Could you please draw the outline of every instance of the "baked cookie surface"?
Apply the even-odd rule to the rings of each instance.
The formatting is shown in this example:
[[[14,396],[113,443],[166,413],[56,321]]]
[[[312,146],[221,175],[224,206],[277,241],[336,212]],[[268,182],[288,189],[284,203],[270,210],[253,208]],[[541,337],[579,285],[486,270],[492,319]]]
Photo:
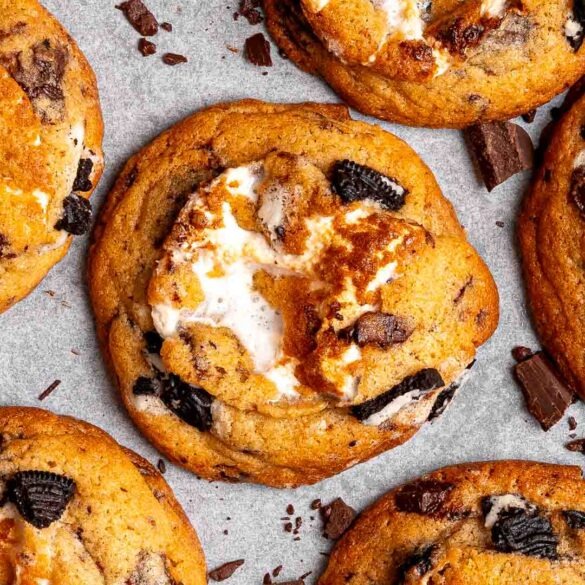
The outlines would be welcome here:
[[[404,142],[376,127],[351,120],[345,107],[309,104],[288,106],[246,101],[214,107],[194,115],[168,130],[128,162],[106,204],[90,255],[90,289],[102,346],[130,415],[152,442],[172,459],[205,478],[254,481],[280,487],[312,483],[402,443],[445,409],[477,349],[492,333],[498,321],[498,292],[486,266],[469,244],[450,204],[444,199],[431,172]]]
[[[204,557],[196,535],[170,488],[155,468],[132,451],[122,448],[106,433],[93,426],[73,418],[57,416],[38,408],[0,408],[0,470],[3,497],[0,512],[0,583],[8,585],[13,583],[90,585],[95,584],[130,585],[201,585],[207,582]]]
[[[319,585],[431,584],[436,585],[515,585],[519,583],[534,585],[575,585],[585,583],[585,483],[579,468],[520,461],[503,461],[455,466],[439,470],[389,492],[362,514],[335,547]]]
[[[101,146],[103,129],[96,81],[91,69],[75,43],[56,20],[35,0],[0,0],[0,313],[28,294],[65,254],[70,244],[71,235],[78,235],[90,229],[91,209],[87,200],[101,176],[103,165]]]
[[[518,226],[518,235],[521,248],[526,289],[530,302],[533,316],[541,341],[553,357],[566,379],[581,396],[585,398],[585,353],[584,349],[585,329],[585,97],[579,97],[556,126],[546,151],[543,162],[525,199]],[[578,93],[583,96],[581,87],[571,94],[571,101]]]
[[[585,10],[580,0],[456,0],[264,0],[268,28],[279,47],[300,67],[325,79],[340,96],[352,106],[369,115],[413,126],[444,127],[465,127],[476,122],[508,119],[537,107],[569,87],[585,70],[585,50],[582,46],[584,32]]]

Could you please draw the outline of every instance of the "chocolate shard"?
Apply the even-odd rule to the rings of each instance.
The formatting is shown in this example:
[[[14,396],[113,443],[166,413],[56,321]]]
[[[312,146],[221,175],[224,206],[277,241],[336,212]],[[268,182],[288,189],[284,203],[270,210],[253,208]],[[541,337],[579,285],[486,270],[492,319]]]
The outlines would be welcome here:
[[[391,314],[380,312],[367,312],[358,318],[352,327],[344,331],[345,335],[356,343],[360,348],[369,345],[376,345],[382,349],[386,349],[392,345],[406,341],[412,332],[407,328],[401,319]]]
[[[82,235],[88,232],[91,225],[92,213],[91,205],[89,200],[73,192],[63,200],[63,212],[61,217],[54,226],[56,230],[62,230],[74,235]]]
[[[427,420],[430,421],[434,420],[443,414],[449,406],[453,399],[460,385],[457,383],[453,383],[438,394]]]
[[[480,123],[469,127],[464,132],[468,145],[474,156],[485,184],[489,192],[513,175],[533,167],[534,157],[534,149],[531,139],[524,129],[517,125],[510,122],[491,122],[487,123]]]
[[[55,474],[50,472],[33,470],[17,472],[7,481],[6,495],[8,500],[14,504],[24,519],[35,527],[40,529],[45,528],[54,522],[60,519],[68,504],[75,493],[76,485],[73,480],[65,476]]]
[[[270,44],[265,37],[263,33],[258,33],[246,39],[245,44],[245,53],[248,61],[254,65],[262,67],[270,67],[273,65],[272,61]]]
[[[397,398],[407,393],[417,390],[421,392],[426,392],[444,386],[444,382],[439,372],[436,369],[428,368],[420,371],[413,375],[407,377],[398,384],[386,392],[377,397],[358,405],[351,407],[351,414],[359,420],[363,421],[381,410]]]
[[[238,568],[242,566],[246,562],[242,559],[226,563],[215,569],[209,572],[209,578],[216,582],[220,582],[226,580],[232,576]]]
[[[212,423],[211,407],[213,403],[213,397],[202,388],[193,386],[185,382],[176,375],[172,374],[162,382],[164,387],[161,395],[161,399],[169,409],[185,422],[202,432],[210,430]]]
[[[254,25],[258,24],[263,21],[263,16],[259,10],[261,2],[261,0],[240,0],[239,8],[237,14],[243,16],[247,20],[249,24]]]
[[[334,540],[340,538],[348,529],[357,515],[354,509],[345,503],[342,498],[337,498],[328,505],[320,508],[320,512],[324,523],[324,535],[328,538]]]
[[[93,161],[89,158],[80,158],[78,165],[77,174],[73,184],[72,191],[81,192],[87,192],[91,190],[93,186],[90,177],[94,166]]]
[[[184,55],[172,53],[165,53],[162,58],[163,62],[167,65],[174,66],[188,62],[188,58]]]
[[[154,15],[146,6],[142,0],[127,0],[116,7],[123,12],[132,26],[144,37],[157,35],[158,30],[158,23]]]
[[[407,582],[407,580],[411,575],[416,578],[424,577],[433,567],[433,555],[437,549],[437,545],[431,545],[422,548],[416,551],[402,563],[399,569],[399,583],[401,584]]]
[[[444,502],[451,491],[455,486],[451,483],[434,480],[425,480],[423,479],[406,485],[398,489],[394,499],[396,507],[399,511],[431,516],[440,512]]]
[[[581,453],[585,454],[585,439],[577,439],[570,442],[565,445],[566,447],[569,451]]]
[[[585,528],[585,511],[570,510],[562,512],[563,516],[568,526],[572,529],[580,530]]]
[[[560,420],[568,407],[573,401],[573,393],[566,385],[552,361],[542,352],[538,352],[531,357],[515,365],[514,370],[516,378],[520,384],[525,398],[528,410],[538,421],[543,429],[547,431]]]
[[[156,53],[157,49],[157,45],[153,42],[149,41],[145,38],[140,38],[138,44],[138,48],[141,54],[145,57],[150,56]]]
[[[572,174],[569,195],[570,200],[579,212],[582,218],[585,219],[585,166],[580,166],[575,168]]]

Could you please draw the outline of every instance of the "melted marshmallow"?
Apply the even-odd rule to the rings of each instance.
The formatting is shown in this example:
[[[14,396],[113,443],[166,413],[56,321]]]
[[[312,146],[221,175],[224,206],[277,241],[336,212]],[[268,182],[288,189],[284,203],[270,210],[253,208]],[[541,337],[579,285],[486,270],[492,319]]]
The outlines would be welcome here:
[[[483,16],[492,17],[496,17],[500,16],[506,7],[507,3],[507,0],[484,0],[481,5],[480,13],[483,18]]]
[[[415,40],[423,38],[424,23],[421,17],[418,0],[372,0],[375,8],[382,10],[387,14],[388,34],[393,35],[397,35],[406,40]]]

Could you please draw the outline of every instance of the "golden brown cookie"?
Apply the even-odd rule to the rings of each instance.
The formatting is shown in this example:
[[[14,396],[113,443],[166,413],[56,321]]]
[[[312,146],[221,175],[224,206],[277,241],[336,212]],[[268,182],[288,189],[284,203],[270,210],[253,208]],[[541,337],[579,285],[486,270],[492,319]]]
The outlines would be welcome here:
[[[264,0],[268,28],[276,42],[295,63],[307,71],[323,77],[344,100],[362,112],[392,121],[415,126],[442,127],[464,127],[480,121],[505,120],[535,108],[569,87],[585,72],[585,51],[582,47],[585,22],[585,7],[578,0],[544,0]]]
[[[542,342],[557,363],[566,379],[581,396],[585,399],[585,354],[584,349],[585,329],[585,97],[580,97],[557,125],[545,152],[543,162],[525,199],[518,227],[527,293],[531,304],[533,317]]]
[[[207,582],[204,557],[196,535],[170,488],[153,466],[132,451],[120,447],[108,434],[87,423],[34,408],[2,407],[0,411],[0,469],[2,489],[2,506],[0,510],[0,585],[18,583],[68,585],[139,585],[202,585]]]
[[[375,126],[353,121],[344,107],[312,104],[286,106],[245,100],[200,111],[167,131],[129,161],[106,204],[90,255],[90,286],[100,339],[130,415],[150,440],[173,460],[207,478],[254,481],[280,487],[312,483],[402,443],[444,410],[478,347],[492,334],[498,319],[498,295],[489,271],[469,244],[450,204],[444,199],[431,172],[405,143]]]
[[[363,513],[334,549],[327,568],[318,585],[416,585],[516,585],[523,583],[534,585],[577,585],[585,583],[585,483],[579,468],[522,461],[503,461],[460,465],[442,469],[391,491]]]
[[[57,21],[35,0],[0,0],[0,313],[28,294],[41,280],[50,268],[64,256],[71,242],[71,236],[84,233],[90,228],[91,209],[88,200],[102,173],[103,161],[101,146],[103,129],[96,82],[93,72],[75,43]]]

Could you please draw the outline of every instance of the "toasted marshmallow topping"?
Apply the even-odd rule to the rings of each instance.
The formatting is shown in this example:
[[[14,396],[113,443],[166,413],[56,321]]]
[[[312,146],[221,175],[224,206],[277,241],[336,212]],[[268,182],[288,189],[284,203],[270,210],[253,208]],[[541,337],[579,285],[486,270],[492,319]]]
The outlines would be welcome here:
[[[480,13],[482,17],[485,16],[493,18],[501,16],[507,6],[508,0],[484,0],[481,5]]]
[[[406,40],[417,40],[423,38],[424,22],[423,22],[417,0],[371,0],[376,8],[382,10],[387,14],[388,34]]]

